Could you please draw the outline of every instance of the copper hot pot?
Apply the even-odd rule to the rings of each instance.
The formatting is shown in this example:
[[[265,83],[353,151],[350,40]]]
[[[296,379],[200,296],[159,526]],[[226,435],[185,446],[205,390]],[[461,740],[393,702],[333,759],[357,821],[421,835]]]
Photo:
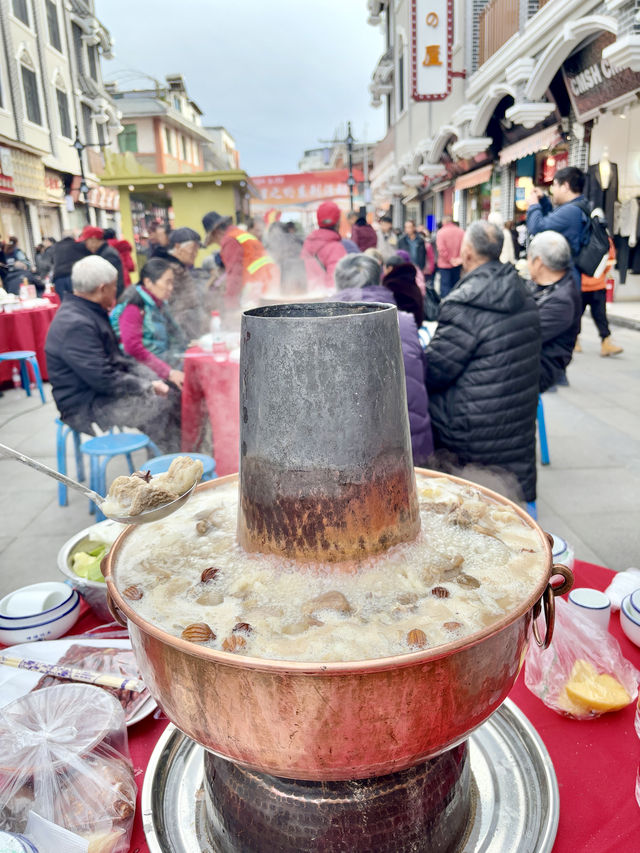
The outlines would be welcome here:
[[[553,630],[553,595],[563,594],[572,586],[572,574],[565,566],[553,566],[549,538],[524,510],[502,496],[475,484],[469,484],[497,503],[510,506],[538,534],[546,556],[546,567],[533,594],[491,627],[460,640],[428,650],[381,659],[317,663],[259,659],[205,648],[172,635],[139,617],[118,589],[118,559],[122,545],[133,529],[126,528],[102,563],[114,615],[127,625],[138,666],[151,693],[173,723],[195,741],[216,754],[250,768],[273,775],[304,780],[340,780],[364,778],[404,770],[462,742],[495,711],[508,694],[521,668],[531,626],[537,643],[547,646]],[[236,474],[199,485],[198,491],[213,489],[237,478]],[[545,637],[540,637],[535,620],[544,605],[546,620]],[[552,587],[551,578],[561,574],[563,583]],[[420,471],[426,475],[443,476],[438,472]],[[451,476],[453,481],[466,485],[467,481]]]

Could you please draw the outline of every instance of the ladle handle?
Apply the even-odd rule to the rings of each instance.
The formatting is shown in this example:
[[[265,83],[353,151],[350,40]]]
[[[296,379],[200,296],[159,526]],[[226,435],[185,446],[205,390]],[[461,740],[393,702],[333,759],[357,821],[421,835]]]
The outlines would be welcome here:
[[[5,445],[0,443],[0,455],[14,459],[39,472],[49,476],[61,483],[81,493],[99,506],[101,505],[104,499],[101,495],[74,480],[23,454]]]

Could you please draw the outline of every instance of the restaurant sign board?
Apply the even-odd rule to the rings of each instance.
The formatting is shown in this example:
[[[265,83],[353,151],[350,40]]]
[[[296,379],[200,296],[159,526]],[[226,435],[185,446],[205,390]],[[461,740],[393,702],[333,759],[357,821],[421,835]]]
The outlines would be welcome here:
[[[453,27],[453,0],[412,0],[411,13],[411,74],[413,99],[419,101],[444,100],[451,92]]]
[[[587,121],[597,115],[601,108],[625,95],[640,89],[640,72],[619,68],[613,65],[602,56],[602,50],[615,41],[615,36],[609,33],[604,33],[565,60],[562,70],[565,82],[575,113],[580,121]]]

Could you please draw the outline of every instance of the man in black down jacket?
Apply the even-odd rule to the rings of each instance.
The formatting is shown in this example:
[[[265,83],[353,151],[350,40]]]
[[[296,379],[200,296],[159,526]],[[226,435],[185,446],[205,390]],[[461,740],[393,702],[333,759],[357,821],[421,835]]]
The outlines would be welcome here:
[[[115,303],[117,272],[109,262],[95,254],[76,262],[72,270],[73,293],[67,295],[52,322],[47,335],[45,349],[48,371],[55,401],[63,421],[78,431],[93,434],[93,422],[105,430],[115,426],[136,428],[149,435],[163,452],[178,452],[180,445],[179,394],[161,381],[147,368],[121,353],[107,312]]]
[[[535,432],[540,354],[540,327],[535,303],[512,266],[499,263],[503,240],[502,231],[484,221],[473,223],[467,230],[461,249],[463,276],[456,288],[443,300],[437,330],[427,349],[427,384],[435,447],[453,453],[461,464],[472,463],[500,468],[510,472],[518,479],[524,501],[535,501],[536,494]]]
[[[580,295],[575,287],[570,246],[562,235],[553,231],[544,231],[533,237],[528,249],[528,267],[532,281],[528,287],[538,307],[542,342],[540,381],[540,393],[544,392],[556,384],[564,375],[565,369],[571,361],[576,339],[579,333],[582,308]]]

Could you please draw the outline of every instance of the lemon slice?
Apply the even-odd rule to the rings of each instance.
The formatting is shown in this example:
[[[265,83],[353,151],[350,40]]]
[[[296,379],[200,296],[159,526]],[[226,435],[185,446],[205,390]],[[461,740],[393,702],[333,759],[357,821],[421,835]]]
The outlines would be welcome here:
[[[585,660],[579,659],[574,662],[570,678],[563,691],[569,701],[567,704],[578,706],[574,709],[583,712],[585,711],[608,712],[618,710],[627,706],[631,701],[631,697],[620,683],[609,674],[599,674],[593,665]],[[575,712],[573,708],[567,707],[570,712]]]

